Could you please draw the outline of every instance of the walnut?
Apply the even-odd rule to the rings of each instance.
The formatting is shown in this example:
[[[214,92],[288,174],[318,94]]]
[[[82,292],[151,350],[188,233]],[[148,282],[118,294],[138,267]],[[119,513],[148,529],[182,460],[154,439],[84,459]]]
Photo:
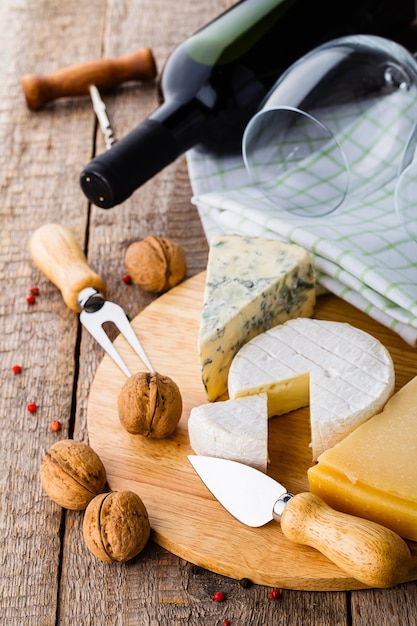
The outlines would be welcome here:
[[[150,536],[150,524],[146,508],[141,499],[136,493],[129,491],[118,492],[114,491],[96,496],[89,504],[84,514],[83,527],[83,534],[85,542],[90,551],[99,559],[109,562],[124,562],[133,558],[143,550]]]
[[[150,235],[141,240],[133,243],[128,247],[125,257],[125,265],[127,271],[134,283],[138,285],[145,290],[157,293],[161,293],[173,287],[182,281],[186,274],[186,259],[184,251],[179,245],[169,239]]]
[[[42,486],[47,495],[55,502],[65,508],[75,510],[85,509],[88,504],[95,496],[103,491],[106,483],[106,474],[104,466],[95,451],[87,444],[71,440],[61,440],[48,449],[44,455],[40,468],[40,477]]]
[[[118,411],[120,422],[129,433],[136,434],[151,438],[162,438],[170,436],[174,431],[181,417],[182,411],[182,400],[179,388],[173,380],[156,372],[137,372],[126,380],[119,393],[118,400]]]

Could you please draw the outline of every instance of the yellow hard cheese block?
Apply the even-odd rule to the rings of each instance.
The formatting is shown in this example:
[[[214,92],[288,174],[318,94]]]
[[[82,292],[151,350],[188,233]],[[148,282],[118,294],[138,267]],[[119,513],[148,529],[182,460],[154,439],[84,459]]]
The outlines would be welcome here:
[[[417,377],[415,377],[388,401],[383,411],[360,426],[337,445],[321,454],[316,465],[309,469],[308,476],[311,492],[319,496],[331,506],[338,510],[359,516],[379,523],[391,529],[405,538],[417,541]]]

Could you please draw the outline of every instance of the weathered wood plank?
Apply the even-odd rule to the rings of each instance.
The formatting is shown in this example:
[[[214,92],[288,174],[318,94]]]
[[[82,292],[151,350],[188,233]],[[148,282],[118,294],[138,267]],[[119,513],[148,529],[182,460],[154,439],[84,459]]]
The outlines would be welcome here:
[[[368,626],[372,624],[377,624],[380,626],[416,626],[417,622],[417,602],[416,583],[409,583],[386,590],[376,590],[357,592],[352,592],[352,617],[354,626]]]
[[[88,622],[90,613],[107,613],[110,607],[128,604],[132,617],[118,615],[120,625],[126,618],[134,622],[134,615],[144,624],[199,624],[205,621],[212,623],[223,616],[243,623],[266,624],[276,619],[277,605],[269,601],[269,590],[255,587],[250,592],[256,595],[246,608],[241,601],[242,591],[236,582],[200,570],[200,579],[206,584],[214,578],[217,584],[206,594],[191,595],[183,561],[155,546],[157,560],[151,556],[151,564],[156,575],[148,576],[149,563],[142,558],[124,566],[117,566],[112,570],[96,563],[93,570],[105,568],[106,576],[101,576],[105,590],[102,595],[90,596],[88,612],[82,605],[71,602],[74,591],[69,584],[62,588],[61,614],[66,616],[63,623]],[[128,244],[149,234],[174,237],[186,249],[190,275],[204,268],[207,246],[195,209],[189,202],[190,191],[185,169],[184,159],[180,159],[148,182],[122,205],[108,211],[92,208],[89,253],[90,261],[103,276],[106,272],[110,298],[118,301],[130,315],[136,313],[150,301],[150,296],[137,288],[124,286],[120,279],[122,271],[121,262]],[[139,13],[131,1],[129,11],[126,5],[112,4],[109,10],[104,49],[108,56],[119,55],[123,49],[131,50],[137,45],[151,45],[160,68],[174,46],[225,7],[224,3],[190,3],[185,11],[173,12],[167,0],[158,2],[138,3],[144,8],[139,21],[131,18]],[[106,98],[107,109],[117,136],[122,136],[156,106],[154,94],[142,86],[118,91],[113,98]],[[80,398],[77,417],[76,432],[85,430],[85,409],[91,377],[82,373],[87,366],[91,374],[97,364],[89,366],[90,357],[94,358],[90,338],[83,339],[80,367]],[[322,624],[346,624],[345,611],[336,607],[345,603],[345,594],[329,594],[327,602],[322,607]],[[220,587],[227,592],[236,588],[240,590],[239,600],[231,606],[231,593],[226,607],[212,602],[212,593]],[[92,581],[88,555],[80,557],[74,570],[80,572],[83,580]],[[128,583],[119,570],[125,570],[130,582],[135,579],[135,597],[123,596],[121,590]],[[257,593],[267,601],[261,602],[255,598]],[[340,615],[337,623],[333,618],[335,613]],[[330,621],[325,621],[328,613],[332,616]],[[190,231],[190,223],[197,224]],[[120,576],[124,581],[124,585],[120,585]],[[296,594],[291,596],[296,604]],[[306,616],[305,624],[311,623]],[[79,582],[74,578],[75,588]],[[132,31],[132,21],[136,26]],[[68,541],[69,548],[74,544]]]
[[[91,140],[94,121],[89,103],[60,103],[37,113],[30,112],[25,105],[20,83],[22,74],[49,72],[75,61],[101,56],[101,40],[90,37],[94,25],[103,30],[106,4],[100,0],[88,3],[72,2],[71,6],[43,1],[22,2],[2,2],[0,8],[0,36],[3,50],[0,62],[0,194],[1,244],[0,248],[1,298],[1,337],[2,355],[0,362],[2,381],[0,420],[1,446],[1,485],[0,530],[1,534],[0,619],[4,624],[55,625],[59,584],[62,511],[43,495],[39,481],[39,465],[44,450],[60,436],[66,436],[72,427],[71,405],[75,365],[74,356],[77,328],[77,318],[66,310],[57,291],[39,276],[30,259],[27,246],[31,231],[45,221],[63,220],[83,238],[86,226],[86,203],[77,185],[78,171],[81,164],[91,154]],[[42,290],[33,307],[26,304],[29,288],[36,283]],[[59,435],[49,432],[48,425],[54,419],[60,419],[64,427]],[[39,405],[36,413],[30,415],[25,408],[29,401]],[[14,377],[10,367],[15,363],[22,364],[22,373]]]

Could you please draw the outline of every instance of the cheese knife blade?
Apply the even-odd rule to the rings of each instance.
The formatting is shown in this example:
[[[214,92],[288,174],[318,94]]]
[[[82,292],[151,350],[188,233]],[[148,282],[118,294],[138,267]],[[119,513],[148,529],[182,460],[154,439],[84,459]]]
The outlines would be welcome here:
[[[276,480],[256,469],[238,462],[214,457],[189,455],[188,459],[203,482],[216,499],[237,519],[248,526],[259,527],[273,520],[280,522],[283,534],[293,542],[309,546],[318,550],[352,577],[371,587],[390,587],[406,579],[411,565],[411,554],[406,542],[394,532],[374,522],[336,511],[323,502],[320,498],[309,492],[292,495]]]
[[[234,517],[247,526],[256,527],[262,526],[273,519],[273,504],[287,493],[285,487],[267,475],[257,471],[253,471],[252,467],[239,463],[219,458],[204,456],[189,456],[190,462],[208,489],[216,498]]]

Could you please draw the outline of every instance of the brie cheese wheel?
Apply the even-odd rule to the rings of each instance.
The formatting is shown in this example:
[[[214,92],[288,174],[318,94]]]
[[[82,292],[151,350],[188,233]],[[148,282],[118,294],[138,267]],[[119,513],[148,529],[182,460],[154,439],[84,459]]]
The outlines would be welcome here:
[[[267,399],[266,394],[259,394],[238,399],[206,404],[192,408],[188,423],[189,438],[191,447],[196,454],[211,456],[238,461],[254,467],[265,472],[267,467],[268,453],[268,422]]]
[[[213,401],[227,391],[227,375],[233,358],[240,348],[253,337],[276,325],[293,318],[312,315],[315,303],[315,286],[313,269],[309,253],[303,247],[258,237],[245,237],[238,235],[218,235],[213,238],[209,252],[203,308],[198,339],[198,345],[203,381],[209,400]]]
[[[232,399],[254,394],[268,393],[268,416],[283,414],[310,404],[310,415],[313,461],[325,450],[335,445],[366,420],[380,411],[394,391],[395,375],[392,359],[386,348],[374,337],[346,323],[300,318],[275,327],[256,337],[243,347],[235,357],[230,368],[228,381],[229,395]]]

